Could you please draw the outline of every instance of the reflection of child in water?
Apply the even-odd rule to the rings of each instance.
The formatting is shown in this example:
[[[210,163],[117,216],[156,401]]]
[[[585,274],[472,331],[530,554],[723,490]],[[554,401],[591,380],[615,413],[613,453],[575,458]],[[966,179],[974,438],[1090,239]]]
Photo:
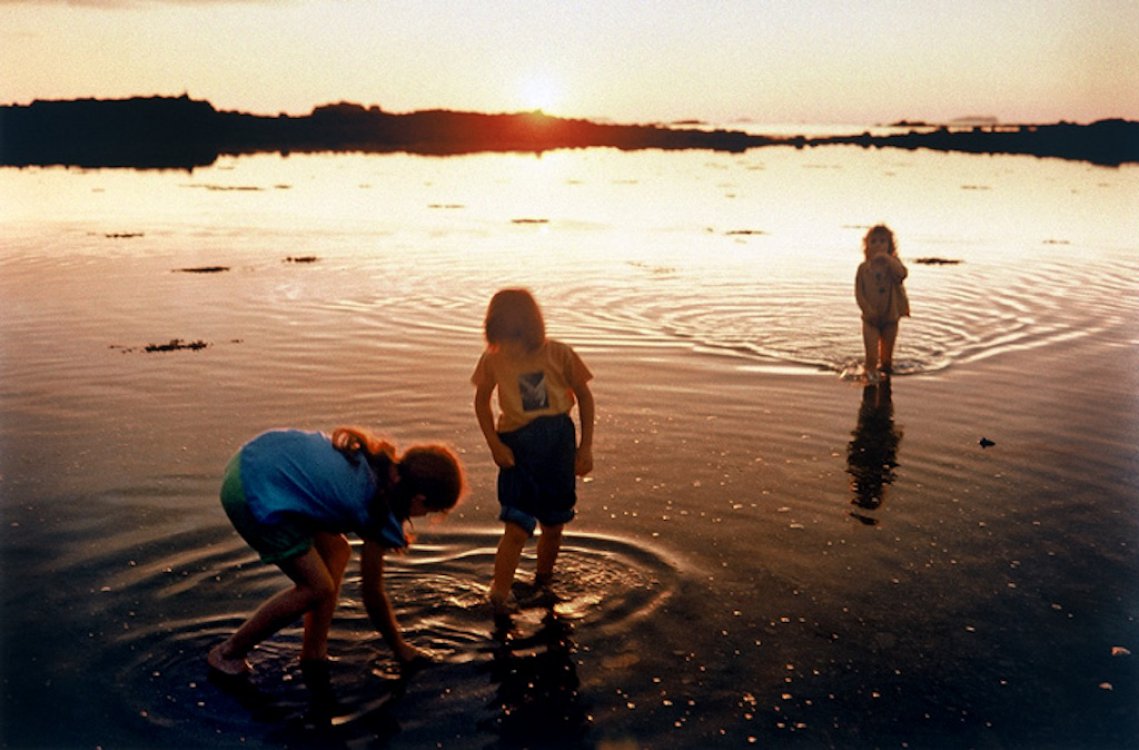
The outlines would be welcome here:
[[[908,271],[898,258],[894,233],[887,226],[879,224],[871,228],[863,239],[864,260],[858,267],[855,284],[855,296],[861,311],[863,336],[865,349],[865,368],[868,380],[873,383],[880,379],[879,371],[888,375],[893,369],[893,351],[898,331],[898,324],[901,317],[910,315],[909,303],[903,283]]]
[[[543,316],[531,293],[523,289],[505,289],[495,294],[488,307],[484,323],[487,346],[471,378],[476,388],[474,403],[476,417],[499,470],[498,490],[504,533],[497,550],[490,598],[498,615],[512,610],[511,588],[524,545],[539,524],[542,529],[537,552],[537,583],[544,586],[552,576],[564,524],[573,518],[576,499],[575,474],[583,476],[591,471],[594,418],[594,401],[588,383],[593,374],[570,346],[546,337]],[[580,413],[581,439],[577,445],[574,423],[569,414],[576,402]],[[496,390],[500,413],[495,420],[490,399]]]
[[[879,386],[868,386],[864,388],[857,424],[848,447],[848,473],[852,476],[851,485],[855,495],[851,503],[864,509],[871,510],[877,509],[883,501],[886,487],[894,481],[898,446],[902,438],[902,432],[895,427],[890,385],[888,381]],[[856,513],[854,515],[865,523],[873,525],[876,520]]]
[[[496,684],[496,698],[490,703],[499,710],[491,721],[480,724],[486,728],[496,730],[510,746],[576,747],[581,744],[591,722],[579,693],[580,683],[576,670],[572,625],[550,609],[543,619],[541,628],[531,636],[523,637],[509,631],[497,631],[490,672],[492,682]]]

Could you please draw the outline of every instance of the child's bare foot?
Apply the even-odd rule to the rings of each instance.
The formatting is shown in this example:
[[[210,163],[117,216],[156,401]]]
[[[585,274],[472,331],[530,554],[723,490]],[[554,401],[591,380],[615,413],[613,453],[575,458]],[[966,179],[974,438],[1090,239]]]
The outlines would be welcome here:
[[[492,606],[495,616],[507,616],[512,614],[516,614],[519,610],[517,603],[512,593],[508,592],[504,594],[491,589],[488,598]]]
[[[230,677],[238,677],[249,673],[251,669],[249,662],[243,657],[234,658],[225,656],[223,652],[224,642],[211,649],[207,657],[207,661],[211,669]]]

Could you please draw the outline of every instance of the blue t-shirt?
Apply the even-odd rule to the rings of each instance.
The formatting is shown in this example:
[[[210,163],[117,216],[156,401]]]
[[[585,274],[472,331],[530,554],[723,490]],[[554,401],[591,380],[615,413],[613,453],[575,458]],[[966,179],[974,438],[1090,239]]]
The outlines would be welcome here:
[[[407,545],[401,522],[389,512],[377,518],[371,513],[377,485],[375,473],[362,454],[354,463],[332,445],[330,437],[321,433],[296,430],[275,430],[261,434],[242,447],[240,468],[242,484],[248,508],[260,523],[271,524],[285,515],[300,516],[323,530],[339,533],[351,532],[387,547],[403,547]]]

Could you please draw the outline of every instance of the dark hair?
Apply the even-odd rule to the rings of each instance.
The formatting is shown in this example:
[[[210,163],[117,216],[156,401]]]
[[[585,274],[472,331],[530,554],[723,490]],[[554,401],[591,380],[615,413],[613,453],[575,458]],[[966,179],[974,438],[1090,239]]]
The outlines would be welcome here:
[[[398,457],[394,445],[359,427],[340,427],[333,431],[331,438],[333,446],[351,462],[356,463],[361,456],[368,462],[377,478],[375,501],[381,503],[400,520],[409,518],[411,500],[418,495],[423,495],[427,509],[432,512],[442,512],[453,508],[466,491],[465,473],[460,461],[450,448],[438,444],[414,446]],[[393,480],[391,471],[394,466],[399,481]]]
[[[509,340],[519,341],[528,349],[532,351],[538,349],[546,340],[545,324],[541,311],[535,299],[528,290],[520,288],[502,289],[493,296],[488,306],[484,323],[485,336],[488,344],[497,345]]]
[[[350,426],[343,426],[335,429],[331,436],[332,445],[352,463],[356,463],[361,455],[368,461],[382,483],[387,482],[390,472],[390,467],[397,461],[395,446],[391,443],[378,437],[366,429]]]
[[[397,470],[400,478],[398,495],[405,496],[408,500],[422,494],[427,509],[432,512],[444,512],[454,507],[466,491],[465,473],[459,460],[453,451],[446,446],[434,444],[410,447],[397,462]]]

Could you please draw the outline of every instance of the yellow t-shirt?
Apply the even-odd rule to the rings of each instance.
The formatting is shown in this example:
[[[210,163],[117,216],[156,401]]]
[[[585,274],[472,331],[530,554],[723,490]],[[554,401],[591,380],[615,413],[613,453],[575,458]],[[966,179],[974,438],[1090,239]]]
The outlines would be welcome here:
[[[573,387],[585,383],[593,377],[589,369],[571,347],[553,339],[548,339],[538,350],[519,357],[512,356],[497,348],[489,348],[482,354],[470,381],[477,386],[492,385],[496,388],[500,413],[495,428],[500,432],[508,432],[521,428],[537,417],[569,413],[575,402]]]

